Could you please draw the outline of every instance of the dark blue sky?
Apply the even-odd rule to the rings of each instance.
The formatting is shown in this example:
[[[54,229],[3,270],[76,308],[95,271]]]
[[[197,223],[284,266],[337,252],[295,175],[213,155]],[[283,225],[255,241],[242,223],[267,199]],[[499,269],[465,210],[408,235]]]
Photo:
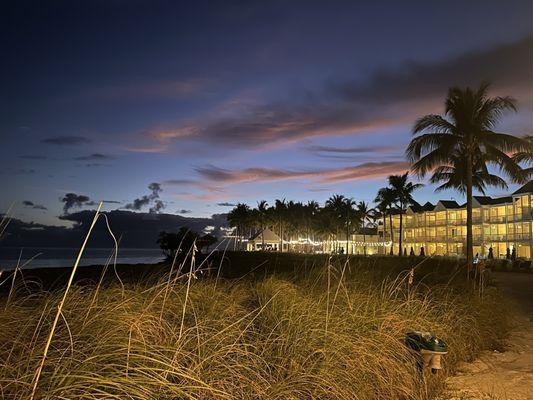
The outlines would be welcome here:
[[[292,2],[108,1],[13,2],[1,5],[0,18],[2,65],[0,100],[1,176],[5,186],[0,195],[0,210],[18,201],[13,214],[24,219],[57,224],[64,205],[59,199],[69,192],[87,196],[84,207],[91,207],[91,201],[107,200],[106,209],[124,207],[139,198],[144,212],[161,200],[166,212],[202,216],[226,211],[230,208],[218,204],[244,201],[254,206],[256,200],[282,198],[323,201],[333,193],[342,193],[358,200],[372,200],[388,174],[403,172],[408,167],[402,155],[415,117],[441,111],[446,89],[452,85],[476,85],[486,78],[494,81],[494,94],[509,94],[519,99],[520,113],[505,117],[501,129],[515,134],[532,133],[533,107],[533,3],[528,1],[421,2]],[[430,185],[417,194],[421,201],[461,196],[453,192],[435,195]],[[160,183],[160,190],[147,189],[151,182]]]

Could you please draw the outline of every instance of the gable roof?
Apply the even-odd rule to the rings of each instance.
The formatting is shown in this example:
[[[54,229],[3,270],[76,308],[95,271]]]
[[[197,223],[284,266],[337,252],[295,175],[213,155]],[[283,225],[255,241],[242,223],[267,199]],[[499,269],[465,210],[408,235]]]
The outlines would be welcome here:
[[[520,194],[529,193],[533,193],[533,181],[530,181],[524,185],[514,192],[513,194]]]
[[[492,203],[490,204],[494,205],[503,204],[512,203],[512,196],[504,196],[506,197],[494,198],[492,199]]]
[[[488,196],[473,196],[473,197],[479,204],[484,205],[490,205],[492,200],[492,198]]]
[[[252,241],[259,240],[259,241],[272,242],[279,242],[280,240],[279,236],[276,234],[271,230],[267,228],[261,232],[261,231],[248,240]]]
[[[447,209],[451,209],[460,208],[460,205],[454,200],[440,200],[439,203],[444,207]]]
[[[420,212],[429,211],[433,211],[435,207],[432,203],[428,201],[424,205],[420,205],[420,204],[416,202],[410,206],[413,212]]]
[[[474,199],[481,205],[496,205],[503,204],[512,203],[512,197],[510,196],[501,197],[497,198],[493,198],[489,196],[473,196]]]

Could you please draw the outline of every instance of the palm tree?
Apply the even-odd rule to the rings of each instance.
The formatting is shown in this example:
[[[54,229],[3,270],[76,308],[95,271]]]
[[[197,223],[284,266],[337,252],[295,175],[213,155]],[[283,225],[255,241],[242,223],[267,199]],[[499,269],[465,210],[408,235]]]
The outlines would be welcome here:
[[[291,251],[291,245],[293,234],[297,237],[299,236],[299,232],[301,228],[302,224],[303,216],[303,204],[300,202],[295,202],[291,200],[287,202],[286,213],[286,230],[288,238],[288,251]]]
[[[338,234],[338,226],[337,221],[332,218],[332,214],[331,210],[326,207],[322,207],[319,211],[314,221],[315,225],[315,230],[321,239],[323,244],[322,249],[324,251],[328,249],[331,238]]]
[[[430,179],[430,183],[437,183],[444,182],[434,190],[437,192],[449,189],[454,189],[464,194],[466,191],[466,156],[458,153],[454,153],[450,155],[450,164],[440,166],[435,168]],[[502,189],[508,189],[507,183],[500,177],[489,172],[486,164],[481,162],[480,158],[474,155],[473,162],[472,187],[485,195],[487,185],[498,187]]]
[[[388,213],[389,218],[389,222],[391,243],[391,256],[393,253],[393,244],[394,240],[392,218],[392,212],[393,206],[395,199],[395,195],[390,187],[380,188],[374,201],[377,203],[377,207],[383,215],[384,231],[384,240],[386,237],[386,217]]]
[[[314,201],[310,201],[304,206],[305,208],[304,213],[306,234],[308,245],[309,245],[310,240],[314,241],[314,233],[311,240],[310,238],[311,230],[313,229],[314,223],[320,211],[320,206],[318,202]]]
[[[354,207],[357,203],[351,198],[344,198],[344,223],[346,235],[346,254],[348,254],[349,238],[350,234],[354,232],[358,226],[360,222],[360,218],[357,211]]]
[[[271,209],[274,217],[277,223],[278,228],[279,232],[280,242],[280,246],[279,251],[283,253],[283,243],[284,227],[286,223],[287,205],[285,199],[281,200],[277,199],[276,198],[274,207]]]
[[[259,224],[261,231],[261,249],[264,250],[265,248],[265,233],[266,225],[268,210],[268,204],[265,199],[257,202],[257,216]]]
[[[415,190],[423,186],[422,184],[413,184],[412,182],[408,182],[408,173],[401,175],[393,175],[389,176],[388,181],[396,202],[399,208],[400,214],[399,239],[399,255],[402,256],[403,226],[403,215],[408,205],[413,204],[414,200],[412,194]]]
[[[369,207],[369,204],[361,200],[357,205],[356,211],[360,220],[361,225],[363,232],[363,241],[365,244],[363,247],[365,257],[366,255],[366,239],[365,226],[373,221],[376,211],[375,209]]]
[[[251,218],[251,211],[248,205],[243,203],[239,203],[228,213],[227,218],[231,227],[234,227],[236,231],[236,239],[235,243],[239,243],[240,250],[242,250],[242,238],[245,233],[245,229],[249,226]]]
[[[470,271],[473,264],[472,208],[472,188],[487,185],[500,184],[501,180],[491,181],[486,166],[495,165],[513,181],[520,183],[526,180],[527,175],[512,154],[531,154],[533,145],[528,141],[508,134],[498,133],[493,130],[505,111],[516,111],[516,101],[509,97],[488,97],[489,84],[484,83],[477,89],[453,87],[449,89],[445,104],[445,115],[426,115],[417,120],[412,133],[417,136],[413,138],[406,151],[407,157],[412,164],[412,169],[420,178],[437,168],[434,181],[446,180],[444,188],[453,187],[465,193],[467,205],[467,235],[466,248],[467,264]]]
[[[328,199],[325,204],[325,208],[329,211],[330,216],[334,222],[336,229],[336,237],[335,252],[339,251],[338,250],[338,243],[339,233],[340,229],[345,226],[346,202],[346,198],[342,195],[335,194]]]

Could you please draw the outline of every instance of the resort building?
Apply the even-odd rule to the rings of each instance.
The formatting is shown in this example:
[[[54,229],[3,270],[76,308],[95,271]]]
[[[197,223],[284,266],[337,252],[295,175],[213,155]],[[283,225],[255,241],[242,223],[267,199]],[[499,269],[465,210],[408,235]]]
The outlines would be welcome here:
[[[480,257],[487,258],[492,248],[493,258],[504,258],[509,254],[522,258],[533,258],[533,220],[532,216],[533,194],[533,180],[510,195],[496,198],[485,196],[473,196],[473,252]],[[466,245],[466,204],[459,204],[454,200],[442,200],[434,204],[428,202],[424,205],[416,204],[408,207],[405,213],[401,215],[402,225],[402,253],[419,255],[458,256],[464,256]],[[391,249],[395,255],[399,253],[400,221],[400,213],[398,212],[378,222],[376,228],[363,228],[346,239],[346,235],[317,239],[306,237],[298,237],[281,241],[279,236],[270,229],[266,229],[248,240],[245,248],[249,251],[258,250],[292,252],[352,254],[390,254]]]
[[[362,228],[355,234],[350,235],[346,241],[346,235],[338,237],[332,237],[327,240],[323,240],[319,241],[312,238],[300,237],[281,241],[279,236],[268,228],[256,234],[248,240],[246,247],[247,251],[279,251],[280,247],[285,252],[316,253],[360,254],[365,254],[369,255],[378,254],[384,254],[386,247],[390,249],[391,243],[385,242],[378,232],[378,228]]]
[[[262,251],[260,250],[269,251],[278,251],[280,247],[281,242],[280,237],[271,230],[267,228],[260,232],[248,240],[246,247],[247,251]]]
[[[473,253],[483,257],[488,257],[490,247],[495,258],[506,258],[508,248],[510,253],[514,251],[517,257],[531,258],[533,245],[532,224],[533,180],[508,196],[494,198],[487,196],[473,196]],[[412,248],[417,256],[423,247],[425,255],[463,256],[466,245],[466,204],[459,205],[455,200],[441,200],[435,204],[429,203],[409,207],[403,217],[403,250],[410,254]],[[392,233],[387,219],[385,226],[379,224],[379,232],[381,237],[394,242],[394,253],[398,254],[398,243],[400,219],[399,214],[392,217]]]

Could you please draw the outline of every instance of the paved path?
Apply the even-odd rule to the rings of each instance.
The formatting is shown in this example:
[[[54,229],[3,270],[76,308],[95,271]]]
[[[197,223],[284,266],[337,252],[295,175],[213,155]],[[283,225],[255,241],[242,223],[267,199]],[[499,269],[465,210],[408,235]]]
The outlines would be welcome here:
[[[505,352],[489,351],[483,352],[478,359],[471,363],[466,363],[460,366],[458,374],[448,379],[449,399],[469,399],[520,400],[533,399],[533,274],[511,273],[495,273],[494,277],[498,285],[516,304],[518,308],[517,323],[508,340]]]

